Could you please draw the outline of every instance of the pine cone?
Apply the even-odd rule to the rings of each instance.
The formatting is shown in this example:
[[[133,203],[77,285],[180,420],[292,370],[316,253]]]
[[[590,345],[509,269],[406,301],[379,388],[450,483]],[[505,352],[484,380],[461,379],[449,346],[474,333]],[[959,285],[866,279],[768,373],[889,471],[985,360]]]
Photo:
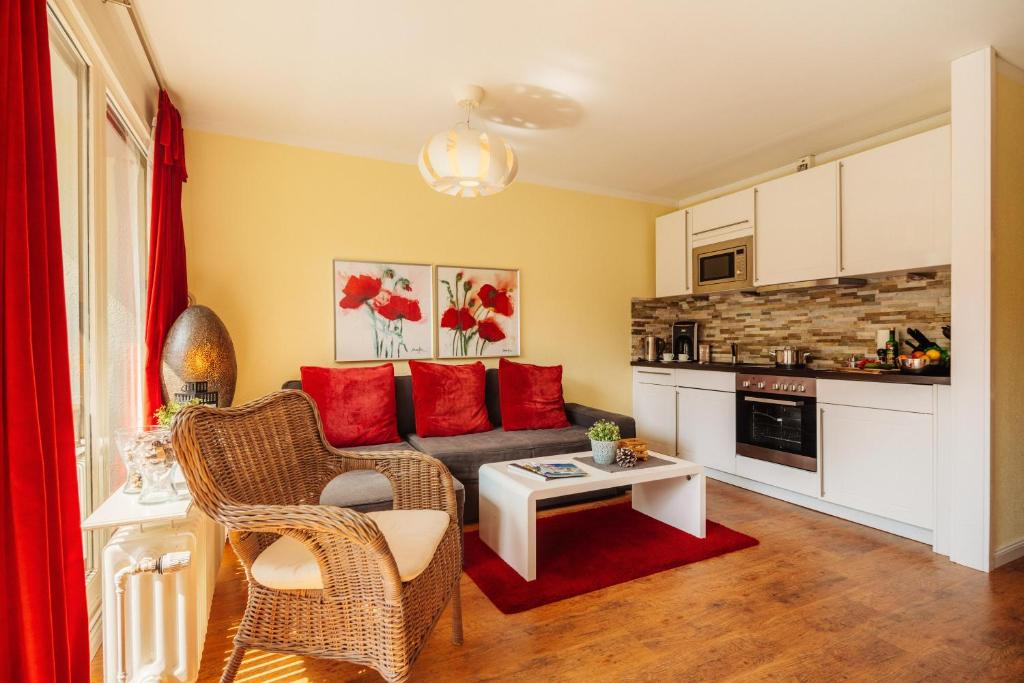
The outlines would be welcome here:
[[[619,467],[626,468],[631,468],[635,466],[637,461],[637,457],[633,450],[627,447],[617,449],[616,454],[616,463]]]

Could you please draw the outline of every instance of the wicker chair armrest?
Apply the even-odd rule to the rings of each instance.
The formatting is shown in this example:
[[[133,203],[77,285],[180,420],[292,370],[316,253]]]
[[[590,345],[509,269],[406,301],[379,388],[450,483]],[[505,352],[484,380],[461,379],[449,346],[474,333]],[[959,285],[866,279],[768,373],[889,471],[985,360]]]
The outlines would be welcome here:
[[[444,463],[430,455],[413,450],[397,450],[391,451],[358,452],[348,451],[337,453],[346,460],[346,466],[362,469],[374,469],[389,478],[394,491],[394,509],[431,509],[447,512],[454,523],[458,523],[457,504],[452,476]]]
[[[351,576],[364,576],[375,569],[381,575],[384,595],[388,601],[398,603],[401,599],[401,580],[396,563],[385,538],[373,519],[364,514],[351,509],[332,506],[308,505],[230,505],[223,508],[223,522],[234,531],[273,533],[291,537],[302,543],[317,559],[327,594],[341,597]]]

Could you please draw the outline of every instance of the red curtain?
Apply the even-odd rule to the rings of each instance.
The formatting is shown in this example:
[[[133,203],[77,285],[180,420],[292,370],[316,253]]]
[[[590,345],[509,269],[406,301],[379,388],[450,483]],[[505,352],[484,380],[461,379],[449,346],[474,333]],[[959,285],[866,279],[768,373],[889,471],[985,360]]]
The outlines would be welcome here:
[[[0,668],[11,681],[89,681],[88,623],[77,483],[60,231],[52,93],[45,0],[1,0],[0,5],[0,420],[0,611]]]
[[[154,411],[163,403],[161,390],[160,367],[162,348],[168,330],[188,304],[188,294],[184,237],[181,209],[182,184],[187,180],[185,164],[183,132],[179,113],[171,102],[166,92],[160,92],[155,138],[151,224],[147,289],[145,388],[144,395],[144,418],[150,419]]]

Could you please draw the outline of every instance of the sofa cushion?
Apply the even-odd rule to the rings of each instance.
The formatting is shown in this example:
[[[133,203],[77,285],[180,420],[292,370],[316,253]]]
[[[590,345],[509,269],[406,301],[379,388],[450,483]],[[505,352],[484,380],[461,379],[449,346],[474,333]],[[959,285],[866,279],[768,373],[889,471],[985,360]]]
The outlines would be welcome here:
[[[562,429],[506,431],[500,428],[481,433],[451,437],[422,437],[410,434],[408,441],[414,447],[443,461],[457,478],[474,482],[478,480],[478,470],[481,465],[496,462],[577,452],[589,451],[590,443],[583,427],[571,427]]]
[[[393,509],[393,490],[390,480],[384,475],[374,470],[354,470],[339,475],[330,481],[321,493],[319,500],[319,504],[350,508],[362,512]],[[452,477],[457,501],[461,506],[464,500],[465,489],[459,479]]]
[[[412,379],[410,375],[395,375],[395,396],[398,430],[400,436],[415,433],[415,414],[413,402]],[[486,369],[486,404],[488,417],[492,425],[496,427],[502,424],[500,409],[498,370],[494,368]],[[303,390],[302,383],[298,380],[289,380],[283,383],[282,388],[286,389]]]
[[[412,581],[429,565],[450,522],[449,514],[434,510],[389,510],[366,513],[377,525],[383,535],[396,562],[402,582]],[[266,587],[283,590],[309,589],[318,590],[324,588],[323,579],[316,558],[300,541],[288,536],[282,536],[265,549],[254,561],[251,570],[254,579]]]
[[[565,411],[562,388],[562,366],[542,366],[513,362],[503,358],[499,361],[500,397],[503,426],[506,431],[533,429],[554,429],[570,427]]]
[[[416,421],[416,434],[422,437],[442,437],[469,434],[487,431],[492,428],[488,418],[485,400],[486,375],[484,365],[480,362],[464,365],[447,365],[410,360]]]
[[[301,367],[302,385],[304,390],[316,403],[328,442],[337,447],[351,447],[400,442],[397,430],[393,364],[362,368],[339,368]]]

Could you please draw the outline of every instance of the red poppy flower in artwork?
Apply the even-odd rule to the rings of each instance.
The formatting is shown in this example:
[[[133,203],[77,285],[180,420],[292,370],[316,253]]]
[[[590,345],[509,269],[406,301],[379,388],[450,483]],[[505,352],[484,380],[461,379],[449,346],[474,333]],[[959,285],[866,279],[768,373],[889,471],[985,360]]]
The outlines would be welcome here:
[[[452,306],[447,309],[443,314],[441,320],[441,327],[448,329],[454,329],[469,330],[476,326],[477,322],[468,308],[464,307],[457,309]]]
[[[507,337],[496,321],[492,318],[488,318],[479,322],[478,331],[480,338],[488,342],[499,342]]]
[[[377,296],[381,290],[381,279],[370,275],[352,275],[348,280],[343,290],[344,296],[339,303],[341,308],[355,309]]]
[[[414,322],[418,321],[422,319],[422,314],[418,300],[408,298],[395,294],[391,294],[383,304],[375,303],[375,308],[378,314],[389,320],[405,319]]]
[[[513,315],[513,302],[506,289],[498,289],[489,284],[485,284],[478,290],[478,295],[481,301],[482,305],[500,315],[509,316]]]

